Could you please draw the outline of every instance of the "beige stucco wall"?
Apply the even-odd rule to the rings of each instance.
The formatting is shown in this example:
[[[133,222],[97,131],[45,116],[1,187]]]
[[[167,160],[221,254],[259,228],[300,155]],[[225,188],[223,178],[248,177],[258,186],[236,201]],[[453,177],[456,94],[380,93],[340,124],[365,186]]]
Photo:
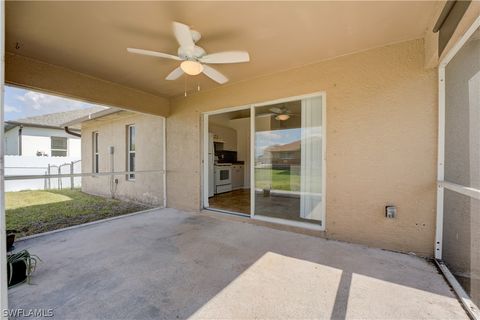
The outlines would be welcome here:
[[[224,86],[185,97],[178,97],[171,101],[170,115],[167,120],[167,192],[168,206],[189,210],[200,210],[201,200],[201,112],[321,91],[326,91],[327,109],[327,144],[326,237],[345,240],[393,250],[410,251],[429,256],[433,254],[435,219],[437,111],[436,71],[424,69],[424,44],[422,40],[415,40],[337,58],[332,60]],[[383,216],[386,203],[398,206],[398,218],[389,220]]]
[[[92,133],[95,131],[99,132],[99,172],[122,171],[127,171],[126,155],[127,125],[135,124],[136,128],[136,170],[163,170],[163,128],[164,122],[162,117],[140,114],[125,113],[121,116],[104,117],[99,120],[86,121],[82,125],[82,172],[92,172],[93,168],[92,163],[93,158],[92,149]],[[125,175],[114,176],[118,179],[118,185],[115,194],[116,198],[159,206],[163,205],[164,192],[163,183],[163,173],[137,173],[134,181],[128,181]],[[110,197],[110,176],[101,176],[97,177],[82,177],[82,191],[93,194]],[[109,147],[114,146],[114,167],[111,171]]]

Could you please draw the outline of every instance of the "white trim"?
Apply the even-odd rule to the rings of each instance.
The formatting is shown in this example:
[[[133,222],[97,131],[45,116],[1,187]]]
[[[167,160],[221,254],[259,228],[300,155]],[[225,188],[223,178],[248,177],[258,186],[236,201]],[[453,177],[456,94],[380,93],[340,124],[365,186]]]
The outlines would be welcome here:
[[[480,311],[476,305],[472,301],[469,296],[453,275],[445,264],[441,261],[435,260],[436,264],[443,274],[449,284],[451,285],[463,306],[466,311],[471,318],[476,320],[480,319]]]
[[[93,131],[92,134],[92,161],[92,172],[95,173],[99,173],[99,166],[100,162],[99,151],[99,145],[98,147],[99,139],[99,132],[97,131]],[[98,163],[97,160],[97,156],[98,158]]]
[[[322,218],[321,230],[324,231],[326,230],[326,226],[327,196],[327,147],[326,149],[327,141],[327,101],[326,94],[324,91],[322,94],[322,157],[323,155],[322,164],[322,209],[323,213]]]
[[[73,120],[63,124],[61,125],[64,127],[72,126],[73,125],[87,121],[92,120],[112,114],[117,113],[123,111],[123,110],[116,107],[107,107],[107,109],[101,110]],[[71,99],[75,101],[83,101],[76,99],[62,96],[65,98]],[[19,86],[19,88],[25,89],[25,87],[23,87]],[[54,95],[56,94],[47,93],[50,95]],[[36,91],[41,93],[43,91]],[[106,105],[102,105],[100,106],[104,106]],[[58,96],[60,95],[55,95]]]
[[[439,187],[453,191],[458,193],[475,199],[480,200],[480,189],[472,188],[445,181],[438,181],[437,183]]]
[[[480,26],[480,17],[478,17],[465,33],[445,55],[439,64],[438,71],[438,139],[437,172],[437,200],[436,213],[435,250],[435,259],[442,259],[442,245],[443,231],[444,209],[444,188],[448,186],[449,189],[467,195],[473,194],[475,198],[476,193],[475,190],[467,190],[472,188],[461,186],[450,183],[444,181],[445,142],[445,106],[446,102],[445,93],[445,69],[448,64],[461,49],[471,36]]]
[[[437,181],[444,181],[444,165],[445,133],[445,67],[440,65],[438,72],[438,85],[439,89],[438,96],[438,136],[437,159]],[[441,186],[437,186],[436,220],[435,239],[435,244],[434,246],[435,250],[434,254],[436,259],[442,259],[443,224],[443,216],[444,190]]]
[[[312,223],[306,222],[297,221],[278,218],[261,215],[256,214],[258,215],[253,216],[252,219],[279,224],[284,225],[312,230],[320,231],[324,231],[324,228],[320,225]]]
[[[5,208],[4,167],[4,97],[5,89],[4,91],[5,75],[5,1],[1,1],[0,6],[0,319],[8,319],[8,318],[3,311],[8,309],[7,269],[6,271],[7,264],[6,253],[6,223]]]
[[[317,92],[306,94],[300,95],[281,98],[273,100],[258,102],[260,103],[254,103],[253,106],[256,107],[264,106],[274,104],[289,102],[299,100],[321,96],[324,97],[325,93],[325,91],[317,91]]]
[[[480,17],[478,17],[472,24],[469,28],[465,33],[445,55],[439,64],[439,68],[444,67],[449,63],[460,50],[469,39],[474,32],[480,27]]]
[[[255,118],[255,108],[252,104],[250,107],[250,217],[254,219],[255,211]]]
[[[292,101],[300,100],[317,97],[322,97],[322,147],[323,157],[322,168],[323,166],[322,175],[322,225],[318,227],[314,223],[300,222],[303,224],[315,226],[314,230],[326,231],[327,201],[327,196],[326,198],[327,190],[327,157],[326,153],[327,137],[327,95],[325,91],[318,91],[316,92],[297,96],[284,98],[262,102],[260,103],[252,104],[252,108],[253,108]],[[255,171],[255,141],[253,141],[251,151],[250,152],[253,157],[251,171]],[[252,139],[253,140],[255,135],[255,126],[251,129],[253,134]],[[251,186],[254,186],[255,181],[254,176],[251,179]],[[254,209],[255,202],[251,200],[250,206]],[[255,193],[251,196],[255,201]],[[253,117],[253,124],[255,124],[255,117]],[[256,215],[252,213],[252,217],[253,219]],[[251,188],[253,193],[255,188]],[[288,222],[293,220],[284,220]]]
[[[209,178],[210,180],[209,173],[209,165],[208,161],[209,161],[208,155],[209,141],[209,134],[208,130],[209,130],[208,126],[209,122],[209,114],[204,112],[203,117],[203,122],[201,123],[203,131],[203,142],[202,146],[203,154],[203,159],[201,160],[203,164],[203,171],[202,169],[203,174],[201,178],[203,187],[201,191],[203,202],[202,200],[201,208],[209,208]]]
[[[131,128],[133,128],[135,139],[136,139],[137,132],[136,134],[136,128],[135,124],[131,124],[127,125],[127,139],[126,146],[127,166],[127,170],[125,171],[129,171],[136,172],[135,168],[136,164],[134,160],[134,167],[132,171],[130,168],[130,164],[131,166],[130,159],[130,154],[134,154],[136,159],[136,147],[135,150],[131,150],[131,138],[132,140],[131,132]],[[135,181],[135,174],[127,174],[126,177],[127,181]],[[135,145],[135,140],[134,143]]]
[[[166,118],[162,116],[163,128],[163,136],[162,140],[163,146],[163,156],[162,154],[163,162],[162,166],[163,174],[163,207],[166,208],[167,206],[167,188],[166,163],[166,159],[167,161],[166,154],[166,131],[167,133],[166,126]]]
[[[258,220],[267,219],[273,222],[309,229],[325,231],[326,227],[326,150],[327,130],[326,132],[327,114],[326,91],[321,91],[302,95],[287,97],[268,101],[233,107],[229,107],[202,113],[202,120],[203,146],[201,146],[203,155],[203,174],[200,185],[202,186],[201,195],[201,208],[212,210],[209,206],[208,199],[208,116],[212,115],[221,114],[236,111],[250,109],[250,202],[250,218],[256,218],[255,211],[255,118],[255,108],[257,107],[286,102],[305,99],[315,97],[322,97],[322,150],[323,154],[322,187],[322,226],[312,223],[295,221],[261,216]],[[229,213],[229,211],[215,209],[215,210]]]

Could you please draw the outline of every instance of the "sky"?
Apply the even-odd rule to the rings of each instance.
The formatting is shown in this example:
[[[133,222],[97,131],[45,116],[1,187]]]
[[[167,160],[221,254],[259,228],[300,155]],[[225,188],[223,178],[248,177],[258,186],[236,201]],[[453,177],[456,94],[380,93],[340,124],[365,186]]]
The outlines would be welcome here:
[[[271,146],[288,144],[292,142],[297,141],[302,139],[302,129],[303,131],[304,137],[321,137],[322,126],[314,126],[314,127],[304,128],[296,128],[279,130],[267,131],[260,131],[255,133],[255,153],[256,157],[263,155],[265,149]]]
[[[301,128],[295,128],[293,129],[289,129],[269,131],[261,131],[255,133],[255,152],[257,157],[263,154],[264,150],[268,147],[275,145],[281,145],[290,143],[301,139]]]
[[[27,117],[59,112],[68,111],[76,109],[89,108],[97,105],[74,100],[63,98],[56,96],[10,86],[5,86],[5,99],[4,116],[6,121],[19,119]]]

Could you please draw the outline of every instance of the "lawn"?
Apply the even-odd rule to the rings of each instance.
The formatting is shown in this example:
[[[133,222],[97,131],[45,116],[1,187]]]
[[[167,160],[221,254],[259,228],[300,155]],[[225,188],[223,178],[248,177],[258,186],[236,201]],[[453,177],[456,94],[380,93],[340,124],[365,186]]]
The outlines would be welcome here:
[[[12,229],[17,231],[17,237],[21,237],[71,226],[102,219],[134,212],[150,208],[146,206],[129,202],[95,196],[84,193],[79,190],[37,190],[33,191],[6,192],[6,219],[7,229]]]
[[[300,175],[289,170],[276,169],[264,168],[256,168],[255,171],[256,188],[277,190],[296,191],[300,191]]]

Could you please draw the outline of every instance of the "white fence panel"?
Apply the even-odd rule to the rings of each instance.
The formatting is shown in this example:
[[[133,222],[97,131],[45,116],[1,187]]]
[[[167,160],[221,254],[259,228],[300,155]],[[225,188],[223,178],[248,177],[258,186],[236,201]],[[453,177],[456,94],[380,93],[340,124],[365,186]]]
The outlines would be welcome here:
[[[58,174],[59,172],[68,174],[72,173],[70,168],[73,162],[73,173],[81,173],[81,163],[79,157],[44,157],[7,155],[5,158],[5,176],[16,175],[42,175],[47,174],[50,166],[50,174]],[[71,188],[72,178],[65,178],[59,179],[55,178],[47,179],[41,178],[33,180],[25,180],[5,181],[5,191],[35,190],[50,189]],[[81,187],[81,177],[73,178],[75,188]]]

